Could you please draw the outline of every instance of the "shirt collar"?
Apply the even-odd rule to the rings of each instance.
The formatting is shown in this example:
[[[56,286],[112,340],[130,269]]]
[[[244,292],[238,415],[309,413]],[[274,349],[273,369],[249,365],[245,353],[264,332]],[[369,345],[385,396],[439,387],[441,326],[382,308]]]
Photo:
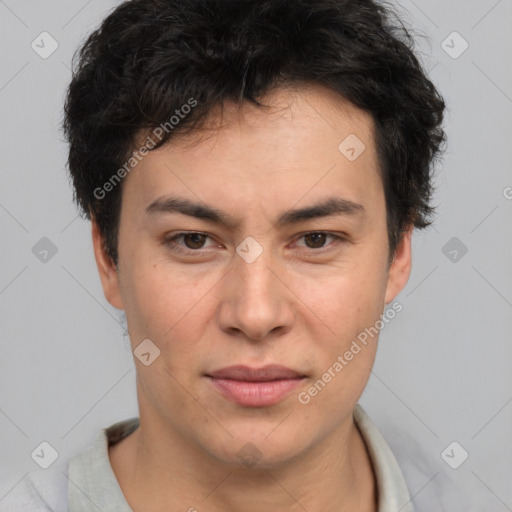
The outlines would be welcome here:
[[[127,503],[111,466],[108,454],[108,446],[114,444],[130,434],[140,426],[139,417],[134,417],[116,423],[100,431],[91,447],[70,459],[68,474],[69,478],[68,499],[69,509],[75,512],[88,512],[93,504],[100,510],[116,510],[116,512],[133,512]],[[355,405],[354,412],[354,420],[366,445],[377,481],[378,505],[378,512],[415,512],[405,480],[398,464],[389,446],[380,432],[359,403]]]
[[[414,512],[414,508],[412,502],[404,477],[398,464],[388,444],[376,426],[358,402],[354,409],[354,421],[362,436],[368,450],[376,477],[377,482],[378,502],[378,512]]]

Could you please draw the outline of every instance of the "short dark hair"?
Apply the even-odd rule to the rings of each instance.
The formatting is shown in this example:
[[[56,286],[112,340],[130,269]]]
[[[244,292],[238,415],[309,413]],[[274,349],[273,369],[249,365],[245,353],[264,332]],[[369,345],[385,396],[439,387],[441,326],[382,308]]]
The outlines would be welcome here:
[[[441,127],[445,103],[414,54],[414,39],[389,4],[372,0],[132,0],[124,2],[114,9],[76,52],[73,58],[73,76],[67,92],[62,127],[69,146],[68,167],[74,188],[74,199],[87,218],[95,220],[102,236],[106,253],[116,265],[122,184],[108,187],[109,194],[97,193],[133,154],[139,134],[167,123],[167,129],[155,147],[165,144],[176,134],[196,130],[213,107],[230,100],[239,105],[246,100],[263,107],[258,99],[274,87],[315,82],[329,87],[356,106],[372,115],[375,128],[375,141],[386,202],[389,258],[391,263],[404,231],[411,224],[418,228],[426,228],[435,209],[431,204],[434,161],[440,154],[446,137]],[[192,98],[196,106],[170,128],[168,119]]]

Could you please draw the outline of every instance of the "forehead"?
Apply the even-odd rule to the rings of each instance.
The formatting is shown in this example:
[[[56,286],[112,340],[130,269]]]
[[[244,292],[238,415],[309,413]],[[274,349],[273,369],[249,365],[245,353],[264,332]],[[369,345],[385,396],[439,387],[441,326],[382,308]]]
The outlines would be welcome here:
[[[246,102],[239,106],[228,102],[212,110],[199,130],[185,135],[178,134],[165,145],[144,157],[127,178],[126,194],[131,202],[135,201],[141,211],[158,198],[166,194],[204,201],[209,204],[221,204],[239,211],[257,211],[256,204],[268,211],[273,207],[280,206],[279,210],[303,200],[304,204],[315,202],[324,198],[327,192],[356,203],[375,201],[381,190],[374,136],[374,123],[370,115],[355,106],[327,87],[310,84],[307,85],[275,89],[259,100],[267,106],[262,108]]]
[[[228,101],[217,105],[209,112],[200,128],[187,134],[182,134],[178,131],[171,144],[180,150],[195,149],[203,142],[203,149],[207,150],[209,140],[211,145],[217,144],[220,135],[228,143],[231,136],[242,135],[246,137],[250,134],[254,138],[260,137],[268,144],[273,142],[283,150],[283,140],[269,137],[270,133],[279,131],[281,136],[312,136],[314,131],[320,137],[325,137],[330,131],[326,145],[338,139],[347,131],[355,133],[367,144],[372,145],[374,141],[374,121],[370,114],[360,109],[329,87],[316,83],[309,82],[301,84],[292,84],[274,88],[258,100],[261,105],[255,105],[246,100],[241,104]],[[210,139],[217,139],[213,143]]]

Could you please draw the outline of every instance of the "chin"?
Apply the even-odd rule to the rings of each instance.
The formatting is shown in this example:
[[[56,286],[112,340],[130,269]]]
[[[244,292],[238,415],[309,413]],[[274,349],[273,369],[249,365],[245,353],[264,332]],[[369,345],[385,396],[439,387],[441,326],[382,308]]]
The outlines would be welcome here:
[[[274,427],[263,429],[259,432],[255,431],[254,426],[248,431],[240,430],[235,433],[231,428],[226,429],[233,434],[234,438],[223,439],[220,444],[214,447],[210,446],[203,446],[214,458],[230,466],[235,466],[241,469],[259,470],[270,470],[286,464],[298,457],[305,447],[306,441],[297,439],[293,434],[284,429],[280,432],[272,431]]]

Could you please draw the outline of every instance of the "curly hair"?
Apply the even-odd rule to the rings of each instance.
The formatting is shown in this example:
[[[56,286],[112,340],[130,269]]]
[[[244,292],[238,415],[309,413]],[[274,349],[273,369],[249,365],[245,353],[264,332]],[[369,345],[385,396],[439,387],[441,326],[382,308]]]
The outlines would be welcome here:
[[[371,114],[375,128],[375,142],[386,203],[389,261],[393,259],[403,232],[412,224],[417,228],[426,228],[435,209],[431,204],[434,161],[440,155],[446,136],[441,126],[445,107],[443,99],[427,76],[414,52],[414,39],[389,4],[372,0],[128,0],[116,7],[73,55],[73,75],[66,96],[62,126],[69,147],[68,168],[74,189],[74,199],[83,215],[97,223],[106,253],[117,266],[118,259],[117,242],[121,206],[122,182],[102,198],[96,192],[133,153],[137,136],[146,130],[160,126],[193,97],[196,107],[164,134],[154,148],[160,147],[177,134],[197,130],[213,107],[228,101],[240,104],[245,100],[261,107],[260,98],[273,87],[313,82],[328,86],[354,105]]]

